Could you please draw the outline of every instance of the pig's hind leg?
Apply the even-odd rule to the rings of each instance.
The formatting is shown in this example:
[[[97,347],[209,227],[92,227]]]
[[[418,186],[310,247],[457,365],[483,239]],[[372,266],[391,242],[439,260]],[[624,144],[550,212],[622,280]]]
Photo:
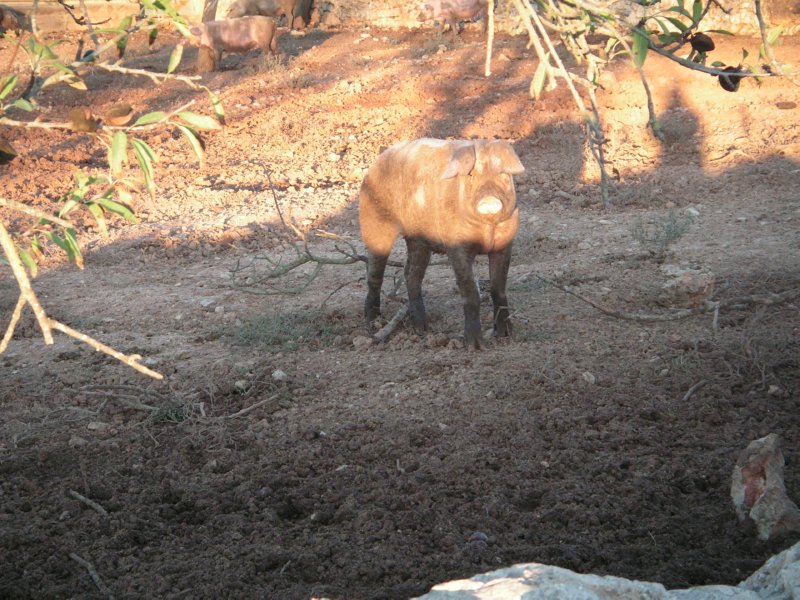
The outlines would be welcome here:
[[[426,331],[426,317],[422,293],[422,282],[431,257],[430,247],[422,240],[407,237],[407,259],[404,272],[408,294],[408,311],[415,328],[419,331]]]
[[[365,300],[364,311],[368,326],[373,321],[380,316],[380,307],[381,303],[380,294],[386,266],[388,259],[388,253],[384,255],[373,254],[372,252],[368,252],[367,275],[367,285],[368,289],[367,296]]]

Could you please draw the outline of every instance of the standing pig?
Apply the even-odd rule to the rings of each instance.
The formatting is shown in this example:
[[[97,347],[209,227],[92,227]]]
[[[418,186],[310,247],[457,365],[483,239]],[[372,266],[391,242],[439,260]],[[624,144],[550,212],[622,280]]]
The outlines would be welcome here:
[[[478,16],[482,17],[485,32],[488,24],[487,15],[488,0],[428,0],[421,5],[419,21],[438,20],[440,24],[440,33],[444,32],[446,24],[449,24],[454,35],[459,33],[458,21],[472,19]]]
[[[190,28],[190,32],[196,37],[195,42],[200,48],[202,59],[214,69],[219,67],[223,52],[241,53],[260,48],[264,52],[270,51],[277,55],[276,26],[274,19],[262,16],[248,16],[240,18],[208,22]]]
[[[368,251],[368,291],[365,303],[365,315],[369,323],[380,314],[380,291],[389,254],[397,237],[402,234],[408,247],[405,276],[409,299],[408,310],[416,329],[426,329],[426,319],[421,290],[421,284],[432,252],[448,254],[464,304],[466,347],[479,348],[482,340],[479,315],[480,297],[473,276],[473,261],[477,254],[488,254],[495,336],[509,336],[510,328],[506,289],[512,242],[518,229],[519,217],[512,175],[523,172],[524,168],[510,144],[504,141],[419,139],[399,143],[385,150],[369,168],[360,188],[360,224],[362,236]]]
[[[291,20],[294,4],[294,0],[236,0],[231,6],[228,12],[227,18],[237,18],[245,16],[261,16],[276,17],[286,16]]]

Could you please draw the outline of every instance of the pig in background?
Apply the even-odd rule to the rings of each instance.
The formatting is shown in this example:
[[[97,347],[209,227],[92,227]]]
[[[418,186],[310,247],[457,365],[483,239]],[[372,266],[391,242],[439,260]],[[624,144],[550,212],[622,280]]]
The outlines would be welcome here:
[[[485,33],[488,25],[487,13],[488,9],[488,0],[428,0],[420,5],[419,21],[439,20],[439,33],[443,33],[448,23],[454,36],[460,32],[459,21],[474,19],[479,15],[483,21],[483,29]]]
[[[277,18],[285,16],[291,19],[292,12],[295,4],[295,0],[236,0],[230,7],[226,18],[238,18],[246,16],[265,16]]]
[[[261,16],[249,16],[240,18],[206,22],[190,28],[190,33],[195,36],[193,42],[199,47],[198,60],[198,70],[215,70],[219,68],[221,63],[223,52],[234,53],[241,53],[260,48],[265,54],[268,50],[273,54],[277,54],[277,45],[276,24],[273,18]]]
[[[473,275],[473,261],[478,254],[488,254],[494,317],[494,334],[501,337],[511,335],[506,289],[512,243],[518,229],[519,217],[512,175],[523,172],[524,168],[510,144],[504,141],[423,139],[395,144],[382,153],[369,168],[360,188],[359,214],[362,237],[368,251],[368,291],[365,303],[365,316],[369,324],[380,315],[380,291],[389,255],[396,238],[402,234],[407,246],[405,276],[408,293],[408,312],[417,330],[426,330],[426,317],[421,291],[421,285],[432,252],[447,254],[456,276],[457,284],[464,302],[465,340],[467,348],[479,348],[481,344],[480,297]]]

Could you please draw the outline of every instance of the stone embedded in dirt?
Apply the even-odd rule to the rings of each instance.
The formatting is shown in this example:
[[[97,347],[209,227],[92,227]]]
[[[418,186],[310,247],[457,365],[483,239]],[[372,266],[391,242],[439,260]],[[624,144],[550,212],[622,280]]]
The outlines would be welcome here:
[[[800,509],[788,498],[785,487],[783,471],[785,462],[780,446],[780,438],[775,434],[770,434],[750,443],[746,449],[740,453],[732,475],[731,496],[739,520],[752,519],[757,527],[759,539],[766,540],[781,534],[789,532],[800,531]]]
[[[680,269],[671,264],[662,269],[673,278],[663,285],[658,298],[660,304],[670,307],[691,308],[699,306],[712,297],[715,285],[715,277],[713,273],[690,269]]]
[[[770,558],[761,568],[737,586],[721,585],[707,585],[684,589],[668,590],[660,583],[630,580],[618,577],[576,573],[568,569],[536,563],[520,564],[475,576],[470,579],[449,581],[435,586],[426,594],[419,596],[416,600],[472,600],[493,598],[507,600],[534,600],[552,598],[576,598],[598,600],[615,600],[621,598],[633,600],[795,600],[800,586],[800,542],[783,552]]]
[[[352,341],[354,347],[358,350],[364,350],[368,348],[373,345],[373,339],[368,336],[359,335],[354,337]]]
[[[272,372],[271,376],[274,381],[281,382],[288,380],[288,376],[282,369],[277,369]]]
[[[75,448],[87,445],[88,441],[86,439],[79,436],[74,435],[69,438],[68,444],[70,448]]]

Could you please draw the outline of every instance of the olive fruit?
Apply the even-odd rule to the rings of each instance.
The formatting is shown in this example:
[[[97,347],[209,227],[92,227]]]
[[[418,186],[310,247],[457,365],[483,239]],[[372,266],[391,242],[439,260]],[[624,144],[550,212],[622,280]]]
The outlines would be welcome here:
[[[738,90],[740,81],[743,77],[742,75],[736,75],[743,72],[737,67],[729,66],[722,70],[727,74],[721,74],[718,76],[720,85],[724,90],[731,92],[735,92]]]

